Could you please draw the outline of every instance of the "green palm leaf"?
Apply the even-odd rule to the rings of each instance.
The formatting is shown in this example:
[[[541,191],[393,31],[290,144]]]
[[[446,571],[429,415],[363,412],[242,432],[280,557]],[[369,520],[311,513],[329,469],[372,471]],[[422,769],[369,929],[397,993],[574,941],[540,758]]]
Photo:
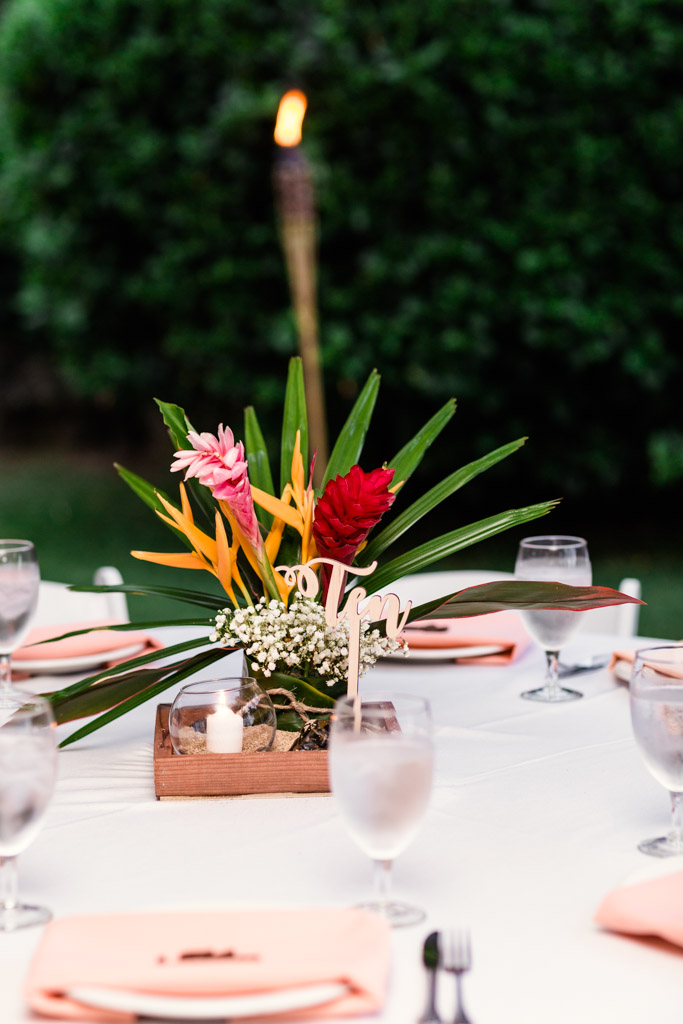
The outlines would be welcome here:
[[[271,495],[275,493],[266,445],[260,427],[254,408],[250,406],[245,409],[244,417],[245,425],[245,446],[248,463],[250,483]],[[268,531],[273,521],[273,515],[255,504],[256,516],[263,527]]]
[[[100,684],[104,680],[109,680],[126,672],[136,670],[161,659],[166,659],[178,654],[182,654],[199,647],[207,647],[208,639],[204,637],[173,645],[126,661],[123,665],[115,666],[76,682],[58,691],[51,692],[50,699],[55,706],[62,700],[84,692],[96,684]],[[233,650],[228,648],[219,648],[224,651]],[[172,668],[172,664],[166,668]]]
[[[261,686],[265,689],[286,688],[299,700],[310,706],[322,706],[332,708],[335,703],[335,698],[321,691],[305,680],[281,672],[273,672],[268,678],[260,681]],[[271,698],[276,700],[276,695]]]
[[[358,560],[359,564],[366,566],[373,561],[421,518],[457,490],[481,473],[517,450],[524,444],[526,438],[520,438],[457,470],[431,489],[397,517],[379,534],[368,543]]]
[[[51,694],[42,694],[52,702],[57,724],[62,724],[106,711],[147,688],[162,677],[168,675],[172,667],[167,665],[124,674],[103,682],[80,693],[54,701]]]
[[[163,507],[159,499],[159,495],[172,504],[174,504],[165,492],[160,489],[155,487],[138,475],[126,469],[118,463],[114,463],[115,468],[120,476],[128,485],[138,497],[154,511],[163,511]]]
[[[333,448],[324,477],[322,487],[331,479],[338,475],[344,476],[359,459],[376,402],[381,377],[374,369],[369,376],[346,421]]]
[[[182,408],[172,403],[167,403],[155,398],[155,401],[159,408],[173,444],[176,450],[188,449],[187,434],[194,429]],[[185,485],[212,526],[214,522],[216,506],[208,489],[194,478],[190,478]]]
[[[121,592],[139,596],[160,596],[217,611],[226,605],[226,595],[218,595],[214,596],[204,592],[199,592],[183,588],[154,585],[119,584],[110,586],[100,585],[75,585],[68,588],[80,592],[105,593]]]
[[[370,584],[374,592],[380,592],[383,587],[404,576],[418,571],[466,547],[479,542],[506,530],[544,515],[551,511],[559,502],[555,500],[519,509],[510,510],[444,534],[419,546],[378,568],[363,586]]]
[[[300,442],[305,474],[307,472],[308,448],[308,431],[306,401],[301,357],[290,359],[284,406],[281,446],[280,483],[281,493],[290,478],[292,460],[296,439],[296,431],[300,430]]]
[[[419,465],[426,451],[454,415],[456,408],[456,399],[450,399],[393,458],[388,464],[388,468],[394,468],[394,483],[407,480]]]
[[[51,636],[42,641],[38,641],[25,645],[30,648],[35,647],[80,635],[100,630],[125,632],[126,631],[138,631],[163,627],[200,626],[207,628],[210,621],[203,617],[202,619],[187,619],[173,620],[165,619],[153,621],[120,623],[97,627],[89,627],[65,633],[55,637]],[[76,589],[76,587],[69,587],[69,589]]]
[[[179,406],[173,403],[168,403],[158,399],[154,399],[161,413],[173,445],[176,450],[187,448],[187,436],[190,431],[194,429],[186,415],[185,411]]]
[[[115,463],[115,467],[119,475],[142,501],[153,510],[166,514],[158,496],[162,497],[178,509],[177,503],[173,502],[164,492],[149,483],[139,476],[126,469],[119,464]],[[189,548],[193,548],[187,536],[181,531],[160,519],[171,532]]]
[[[164,691],[170,686],[207,667],[224,657],[228,653],[224,648],[197,655],[185,662],[182,668],[167,675],[159,682],[147,687],[124,700],[96,719],[79,729],[59,744],[64,747],[88,735]]]

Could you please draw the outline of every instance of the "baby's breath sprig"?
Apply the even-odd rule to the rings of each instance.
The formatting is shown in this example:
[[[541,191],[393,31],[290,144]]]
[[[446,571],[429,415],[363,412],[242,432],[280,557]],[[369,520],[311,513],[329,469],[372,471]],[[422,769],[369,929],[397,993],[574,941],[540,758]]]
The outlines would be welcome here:
[[[210,642],[242,647],[251,663],[251,669],[267,677],[276,671],[315,676],[325,681],[329,687],[347,678],[349,625],[346,619],[332,628],[327,625],[323,605],[296,593],[288,608],[280,600],[261,598],[256,605],[236,609],[224,608],[216,616]],[[373,665],[380,656],[403,648],[398,641],[382,635],[379,630],[370,628],[370,623],[362,620],[360,644],[360,674]]]

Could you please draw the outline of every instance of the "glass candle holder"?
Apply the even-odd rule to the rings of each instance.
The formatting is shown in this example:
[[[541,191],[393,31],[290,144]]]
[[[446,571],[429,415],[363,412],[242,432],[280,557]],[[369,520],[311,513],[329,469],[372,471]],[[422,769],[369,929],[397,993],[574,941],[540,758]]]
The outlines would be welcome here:
[[[277,728],[277,716],[270,697],[252,677],[232,677],[188,684],[180,689],[169,711],[169,732],[174,751],[178,754],[258,752],[268,751],[272,746]]]

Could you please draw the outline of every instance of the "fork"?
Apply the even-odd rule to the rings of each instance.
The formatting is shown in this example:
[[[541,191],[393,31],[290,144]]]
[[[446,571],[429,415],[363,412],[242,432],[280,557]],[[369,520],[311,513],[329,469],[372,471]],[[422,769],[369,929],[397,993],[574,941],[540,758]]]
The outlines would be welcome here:
[[[443,936],[442,943],[442,966],[446,971],[455,975],[456,983],[456,1009],[452,1024],[472,1024],[464,1008],[462,996],[462,975],[471,969],[472,960],[470,934],[467,929],[446,932]]]

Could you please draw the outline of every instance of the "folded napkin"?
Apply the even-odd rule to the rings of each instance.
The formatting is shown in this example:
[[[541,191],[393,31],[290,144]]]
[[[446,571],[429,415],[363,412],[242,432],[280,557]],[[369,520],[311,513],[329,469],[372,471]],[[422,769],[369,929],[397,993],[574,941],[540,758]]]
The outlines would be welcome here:
[[[47,1016],[77,1020],[130,1020],[125,1014],[93,1010],[66,997],[69,990],[82,985],[167,996],[210,997],[275,992],[289,988],[333,982],[348,982],[348,995],[308,1011],[298,1011],[295,1019],[336,1017],[372,1013],[382,1008],[390,964],[390,926],[379,916],[364,910],[348,909],[258,910],[148,913],[71,917],[54,920],[46,927],[31,966],[25,992],[30,1008]]]
[[[521,654],[531,642],[519,613],[515,611],[502,611],[487,614],[483,616],[429,620],[421,629],[419,623],[406,629],[403,635],[410,648],[428,650],[444,649],[444,658],[448,657],[448,648],[499,646],[500,652],[470,659],[465,656],[458,656],[459,662],[477,664],[508,664]]]
[[[632,668],[637,652],[656,646],[673,646],[669,644],[661,643],[657,645],[651,642],[636,650],[617,650],[613,652],[608,666],[621,682],[629,682]],[[660,664],[653,663],[651,667],[663,677],[678,679],[683,678],[683,662],[679,665],[664,666]]]
[[[17,663],[16,668],[21,671],[21,661],[53,660],[63,658],[71,658],[112,653],[111,661],[115,664],[117,651],[138,644],[145,644],[145,649],[140,651],[139,655],[163,648],[163,644],[144,632],[136,630],[117,632],[101,628],[121,624],[113,619],[104,619],[35,627],[29,633],[23,646],[13,653],[12,661]],[[62,640],[51,639],[73,631],[96,628],[94,632],[90,632]]]
[[[609,893],[601,905],[595,917],[596,922],[606,929],[632,935],[658,937],[679,946],[683,946],[683,870],[652,880],[618,888]]]
[[[612,654],[608,667],[621,682],[629,683],[632,666],[635,659],[636,650],[615,650]]]

